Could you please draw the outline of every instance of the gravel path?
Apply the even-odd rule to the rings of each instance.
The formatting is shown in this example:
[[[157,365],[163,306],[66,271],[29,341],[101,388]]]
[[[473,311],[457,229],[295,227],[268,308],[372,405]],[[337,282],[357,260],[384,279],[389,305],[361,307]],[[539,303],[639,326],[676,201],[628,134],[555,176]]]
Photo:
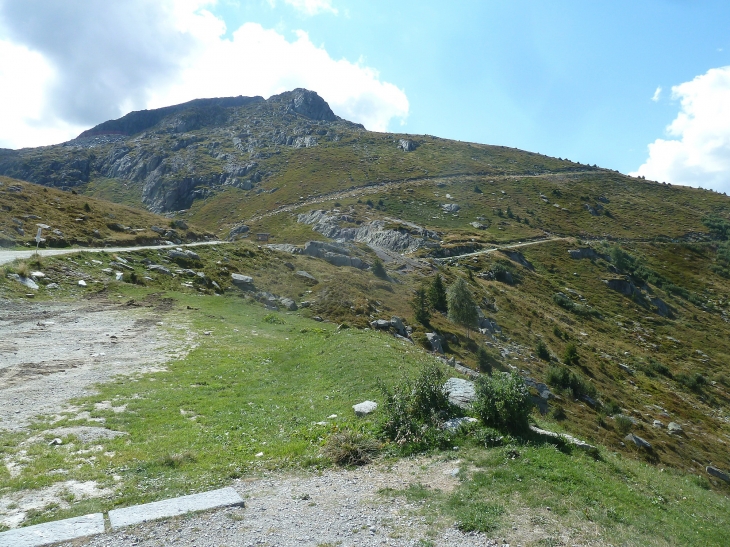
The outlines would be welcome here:
[[[173,545],[182,547],[315,546],[416,546],[435,545],[472,547],[510,543],[509,537],[460,532],[448,521],[433,521],[422,512],[422,502],[408,502],[402,497],[393,497],[380,493],[385,488],[402,489],[413,483],[419,483],[448,492],[456,486],[458,479],[453,475],[460,462],[428,459],[412,459],[351,470],[330,469],[318,474],[304,474],[297,476],[274,475],[254,480],[238,480],[232,485],[246,501],[245,508],[231,508],[143,524],[89,539],[61,544],[65,547],[159,547]]]

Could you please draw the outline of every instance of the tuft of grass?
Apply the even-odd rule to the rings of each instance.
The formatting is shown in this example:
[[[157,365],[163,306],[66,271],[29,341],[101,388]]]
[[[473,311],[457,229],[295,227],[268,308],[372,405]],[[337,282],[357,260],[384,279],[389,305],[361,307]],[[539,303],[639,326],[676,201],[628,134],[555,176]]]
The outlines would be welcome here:
[[[343,466],[361,466],[370,463],[380,449],[380,443],[374,438],[366,434],[355,431],[349,429],[345,429],[328,437],[323,450],[325,456],[338,465]]]

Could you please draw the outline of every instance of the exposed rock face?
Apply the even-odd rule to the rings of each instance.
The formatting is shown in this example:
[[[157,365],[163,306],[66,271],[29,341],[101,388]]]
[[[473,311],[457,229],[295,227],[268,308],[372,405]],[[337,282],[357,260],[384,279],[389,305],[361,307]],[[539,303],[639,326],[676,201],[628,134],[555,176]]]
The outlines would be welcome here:
[[[356,257],[351,257],[349,250],[341,246],[319,241],[310,241],[305,244],[303,252],[304,255],[319,257],[336,266],[349,266],[361,269],[365,269],[369,266],[360,259]]]
[[[617,291],[626,296],[631,296],[636,293],[640,293],[640,292],[630,279],[620,279],[610,279],[605,281],[606,285],[611,289]]]
[[[427,340],[428,340],[431,346],[432,350],[438,353],[442,354],[444,353],[442,345],[444,339],[438,333],[433,332],[429,333],[426,333]]]
[[[355,228],[347,227],[341,227],[341,222],[349,222],[345,215],[338,215],[321,210],[314,210],[307,213],[298,215],[298,222],[311,225],[313,230],[331,239],[355,241],[401,253],[414,251],[422,247],[437,246],[438,234],[411,223],[400,223],[401,229],[388,228],[385,221],[377,220],[359,226]]]

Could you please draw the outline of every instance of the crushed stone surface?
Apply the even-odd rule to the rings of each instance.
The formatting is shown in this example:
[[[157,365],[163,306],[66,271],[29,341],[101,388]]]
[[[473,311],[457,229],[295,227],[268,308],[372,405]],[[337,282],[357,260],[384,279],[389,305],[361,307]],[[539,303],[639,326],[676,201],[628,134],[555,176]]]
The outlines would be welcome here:
[[[64,409],[64,405],[71,399],[93,393],[93,384],[106,382],[118,375],[153,370],[172,358],[181,356],[185,351],[184,346],[159,325],[165,312],[158,307],[135,307],[107,301],[89,301],[68,303],[31,302],[0,300],[0,401],[0,429],[17,431],[26,429],[35,416],[56,414]]]

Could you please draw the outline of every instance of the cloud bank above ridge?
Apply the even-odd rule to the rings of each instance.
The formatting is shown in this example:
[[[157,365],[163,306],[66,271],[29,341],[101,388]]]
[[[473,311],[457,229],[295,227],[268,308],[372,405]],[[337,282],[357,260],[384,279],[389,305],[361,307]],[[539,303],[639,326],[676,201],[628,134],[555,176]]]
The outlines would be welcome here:
[[[339,116],[365,125],[370,130],[385,131],[394,120],[404,120],[410,107],[405,92],[393,84],[382,80],[378,71],[358,61],[332,59],[324,47],[314,45],[305,31],[297,31],[293,39],[255,23],[245,23],[227,38],[225,22],[207,9],[216,2],[201,0],[129,0],[121,4],[104,0],[0,0],[0,80],[14,85],[0,87],[0,147],[38,146],[70,139],[84,129],[134,110],[164,106],[202,97],[238,95],[271,95],[301,86],[318,92]]]
[[[657,139],[648,146],[649,157],[631,176],[644,176],[648,179],[697,187],[712,188],[718,191],[730,192],[730,66],[712,69],[688,82],[672,87],[671,94],[673,99],[679,101],[680,112],[667,128],[668,139]]]

